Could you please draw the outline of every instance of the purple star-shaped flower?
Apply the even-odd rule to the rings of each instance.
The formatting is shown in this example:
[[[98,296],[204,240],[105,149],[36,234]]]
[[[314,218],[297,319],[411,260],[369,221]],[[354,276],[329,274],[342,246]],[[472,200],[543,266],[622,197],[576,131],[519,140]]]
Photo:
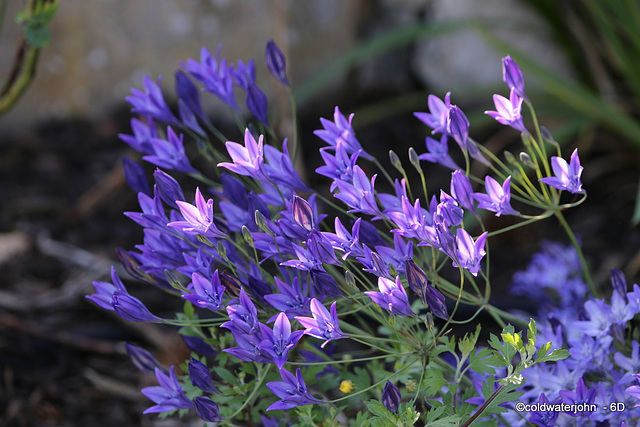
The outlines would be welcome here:
[[[399,279],[398,275],[394,281],[381,277],[378,278],[378,287],[380,292],[369,291],[364,293],[368,296],[377,304],[382,308],[387,310],[394,314],[411,316],[415,314],[411,309],[406,292]]]
[[[479,203],[478,208],[496,212],[496,216],[505,215],[519,215],[519,212],[513,209],[510,204],[511,193],[510,192],[510,176],[505,180],[502,186],[494,179],[489,176],[485,176],[485,187],[487,194],[481,193],[474,193],[474,197]]]
[[[178,125],[179,123],[165,101],[160,87],[161,77],[159,77],[157,83],[153,81],[150,77],[144,75],[143,80],[144,91],[133,88],[131,89],[132,95],[125,98],[128,103],[133,107],[131,111],[142,116],[149,116],[155,119],[163,121],[170,124]]]
[[[360,156],[369,160],[374,159],[371,155],[365,152],[356,137],[352,126],[353,114],[350,115],[348,119],[342,114],[338,107],[335,107],[334,114],[334,122],[323,118],[320,119],[324,129],[314,131],[314,134],[330,145],[336,147],[339,143],[343,143],[347,153],[351,154],[360,151]]]
[[[221,326],[229,328],[236,328],[246,334],[254,334],[260,332],[258,319],[257,318],[257,309],[243,288],[241,288],[239,298],[240,304],[235,304],[227,306],[227,312],[231,321],[226,322]]]
[[[369,180],[364,171],[358,166],[354,166],[353,185],[342,181],[335,181],[340,192],[334,196],[339,199],[352,208],[348,213],[360,212],[371,215],[380,215],[381,213],[376,203],[374,188],[375,180],[377,175],[375,175]]]
[[[595,388],[587,389],[582,377],[578,381],[575,391],[563,390],[559,391],[559,393],[562,398],[564,403],[571,405],[579,405],[579,407],[586,407],[583,405],[590,405],[594,404],[597,391]],[[594,411],[586,411],[570,412],[567,413],[574,417],[588,417]]]
[[[222,305],[222,298],[226,289],[220,282],[218,271],[217,270],[213,273],[211,281],[207,279],[199,273],[195,272],[192,275],[192,280],[191,287],[194,293],[188,294],[184,294],[181,296],[191,302],[198,307],[210,309],[212,311],[217,311]]]
[[[216,166],[226,168],[240,175],[250,176],[258,180],[267,180],[263,170],[264,166],[263,143],[264,136],[260,135],[257,142],[249,130],[246,128],[244,136],[244,146],[236,142],[228,141],[225,145],[233,163],[224,161]]]
[[[543,178],[539,180],[557,189],[569,191],[574,194],[579,193],[583,193],[582,185],[580,177],[584,168],[580,164],[577,149],[575,149],[572,153],[569,164],[562,157],[553,156],[551,160],[551,165],[555,176]]]
[[[291,332],[291,326],[286,314],[281,312],[277,317],[274,324],[273,330],[262,324],[260,324],[263,340],[260,345],[260,349],[265,356],[269,358],[281,369],[287,361],[288,352],[293,349],[304,333],[304,331],[297,331]]]
[[[168,376],[160,370],[156,368],[155,373],[159,386],[144,387],[141,391],[146,397],[153,401],[156,405],[150,407],[143,412],[144,414],[153,413],[159,413],[166,412],[178,409],[186,409],[195,407],[193,402],[187,398],[184,390],[180,385],[175,375],[175,369],[172,365]]]
[[[457,261],[454,261],[454,266],[459,266],[468,270],[472,275],[476,276],[480,268],[480,262],[486,253],[484,249],[488,232],[485,232],[480,235],[475,242],[467,231],[461,228],[459,228],[456,233]]]
[[[272,410],[283,410],[290,409],[294,407],[317,403],[319,400],[313,397],[307,390],[306,385],[302,376],[300,368],[297,368],[295,376],[284,368],[280,370],[280,374],[283,381],[277,381],[266,383],[267,387],[277,396],[282,400],[274,403],[267,408],[267,411]]]
[[[182,201],[176,201],[176,202],[185,221],[176,221],[168,223],[167,225],[178,229],[187,234],[196,235],[202,235],[207,237],[220,238],[225,238],[227,235],[217,228],[214,222],[213,209],[213,199],[206,201],[198,187],[195,194],[195,205]]]
[[[490,116],[503,125],[509,126],[524,133],[529,133],[524,125],[521,110],[524,99],[518,96],[515,89],[511,89],[510,95],[509,99],[497,94],[492,95],[496,109],[496,111],[485,111],[485,114]]]
[[[434,95],[429,95],[427,101],[429,109],[429,113],[421,112],[415,112],[414,116],[433,129],[432,134],[438,133],[447,134],[447,114],[451,105],[450,100],[451,93],[449,92],[444,96],[444,101]]]
[[[453,170],[457,170],[460,169],[455,163],[449,154],[448,143],[448,135],[445,134],[438,140],[428,137],[425,139],[425,143],[428,153],[424,153],[418,156],[419,159],[434,163],[438,163]]]
[[[330,312],[314,297],[311,301],[310,306],[313,318],[296,316],[296,318],[305,329],[304,334],[320,339],[326,339],[321,346],[323,349],[329,341],[347,337],[340,329],[337,315],[336,302],[331,305]]]

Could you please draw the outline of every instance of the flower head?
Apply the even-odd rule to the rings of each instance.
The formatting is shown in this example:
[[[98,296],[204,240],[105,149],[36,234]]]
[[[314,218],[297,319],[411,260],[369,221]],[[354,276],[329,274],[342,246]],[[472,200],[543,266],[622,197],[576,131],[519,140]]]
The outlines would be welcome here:
[[[451,106],[450,99],[451,92],[449,92],[444,96],[444,101],[434,95],[429,95],[427,101],[429,109],[429,113],[419,112],[414,113],[414,116],[433,129],[432,134],[438,133],[447,134],[447,114]]]
[[[397,386],[389,381],[387,381],[383,390],[382,397],[382,403],[391,413],[398,414],[400,401],[401,401],[401,394]]]
[[[184,220],[182,221],[174,221],[167,224],[168,226],[173,227],[187,234],[198,235],[202,235],[207,237],[220,238],[226,237],[226,234],[219,230],[214,221],[213,210],[213,199],[206,201],[198,187],[195,194],[195,205],[182,201],[176,201]]]
[[[496,109],[496,111],[485,111],[485,114],[490,116],[503,125],[509,126],[524,133],[529,133],[524,125],[521,112],[522,104],[524,99],[518,96],[515,89],[513,88],[510,93],[510,98],[508,99],[500,95],[494,94],[493,98]]]
[[[526,98],[524,87],[524,81],[523,74],[516,62],[508,55],[503,58],[502,62],[503,80],[506,84],[510,90],[514,90],[521,98]]]
[[[217,270],[213,273],[211,281],[207,279],[199,273],[195,272],[192,275],[192,281],[191,286],[194,293],[188,294],[182,294],[183,297],[198,307],[210,309],[212,311],[217,311],[222,305],[222,298],[226,289],[220,282],[218,271]]]
[[[277,317],[274,324],[273,330],[262,324],[260,324],[263,340],[259,346],[264,355],[268,357],[281,369],[286,362],[288,353],[298,342],[304,333],[303,331],[297,331],[291,332],[291,326],[286,314],[281,312]]]
[[[563,158],[556,156],[552,157],[551,162],[552,168],[555,175],[554,177],[547,177],[539,180],[559,190],[565,190],[574,194],[579,193],[583,193],[582,185],[580,177],[584,168],[580,164],[577,149],[575,149],[572,153],[569,164]]]
[[[336,302],[331,305],[330,312],[314,297],[311,301],[310,306],[313,318],[296,316],[295,318],[300,322],[302,326],[306,328],[304,334],[320,339],[325,339],[325,341],[321,346],[323,349],[329,341],[346,337],[347,336],[340,329],[337,315]]]
[[[289,88],[289,84],[286,73],[286,65],[285,56],[273,40],[271,40],[266,44],[265,59],[269,72],[279,81]]]
[[[364,293],[368,296],[378,305],[394,314],[410,316],[415,314],[411,309],[406,292],[399,279],[398,275],[394,281],[379,276],[378,283],[379,292],[375,292],[369,291]]]
[[[267,411],[272,410],[282,410],[289,409],[294,407],[317,403],[319,400],[313,397],[307,390],[306,385],[302,376],[300,368],[297,368],[295,376],[282,367],[280,374],[283,381],[270,382],[265,385],[277,396],[282,400],[274,403],[267,408]]]
[[[456,233],[457,259],[454,263],[454,266],[459,266],[468,270],[472,275],[476,276],[480,268],[480,262],[486,253],[484,249],[488,232],[485,232],[480,235],[475,242],[468,232],[460,227]]]
[[[485,176],[485,184],[486,194],[480,193],[474,193],[474,196],[479,203],[478,208],[496,212],[496,216],[505,215],[519,215],[519,213],[511,207],[510,202],[511,195],[510,190],[510,176],[505,180],[502,186],[494,179],[489,176]]]
[[[264,162],[263,151],[263,135],[260,135],[257,142],[249,130],[246,128],[244,138],[244,146],[236,142],[228,141],[225,145],[233,163],[227,162],[220,163],[216,166],[226,168],[240,175],[250,176],[258,180],[265,180],[266,178],[263,169]]]
[[[157,404],[144,410],[144,414],[151,413],[157,413],[166,412],[178,409],[186,409],[195,407],[193,402],[187,398],[184,390],[176,378],[174,366],[170,366],[169,376],[156,368],[155,372],[159,385],[143,388],[140,392]]]
[[[373,160],[372,156],[365,152],[356,137],[351,123],[355,115],[351,114],[348,119],[342,114],[338,107],[335,107],[334,114],[334,122],[323,118],[320,119],[324,129],[314,131],[314,134],[333,147],[336,147],[339,143],[343,144],[348,154],[351,154],[359,151],[361,156],[366,159]]]

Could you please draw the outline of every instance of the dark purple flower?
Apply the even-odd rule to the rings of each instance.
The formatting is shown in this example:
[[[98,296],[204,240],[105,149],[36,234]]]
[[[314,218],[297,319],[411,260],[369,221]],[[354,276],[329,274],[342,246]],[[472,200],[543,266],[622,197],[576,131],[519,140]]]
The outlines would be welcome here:
[[[196,86],[183,71],[179,70],[175,74],[175,81],[176,93],[179,99],[189,112],[201,119],[207,119],[202,108],[200,96],[200,92]]]
[[[209,368],[203,363],[196,359],[192,357],[188,364],[188,369],[189,377],[193,385],[197,387],[203,391],[209,393],[220,393],[214,385]]]
[[[362,157],[369,160],[374,159],[371,155],[365,152],[356,137],[351,123],[354,115],[352,113],[347,120],[337,107],[335,107],[334,114],[334,122],[323,118],[319,119],[324,129],[314,131],[314,134],[334,148],[341,142],[349,155],[359,151]]]
[[[532,411],[529,420],[529,422],[541,427],[553,427],[557,426],[556,421],[560,413],[552,409],[551,403],[543,392],[538,399],[538,408],[549,408],[548,410]]]
[[[238,347],[229,348],[222,350],[225,352],[233,355],[241,360],[251,362],[268,363],[273,361],[263,355],[260,345],[263,340],[261,332],[253,333],[246,333],[239,328],[236,323],[231,322],[227,322],[221,326],[230,330],[235,340]]]
[[[379,277],[385,277],[391,279],[392,277],[389,271],[388,265],[382,261],[381,257],[375,252],[370,249],[367,245],[363,245],[363,256],[357,258],[358,261],[364,266],[363,270],[371,273]]]
[[[310,313],[310,303],[311,299],[307,296],[308,290],[305,283],[304,290],[300,285],[297,277],[293,278],[291,285],[288,284],[277,277],[275,277],[275,283],[281,293],[265,295],[265,300],[275,308],[280,311],[285,312],[289,318],[296,315],[301,315]]]
[[[163,202],[174,209],[179,209],[179,208],[175,201],[183,201],[185,200],[183,192],[178,182],[171,176],[159,169],[154,172],[154,178],[158,195]]]
[[[262,324],[260,324],[263,340],[259,346],[263,354],[274,362],[280,370],[288,359],[288,352],[293,349],[304,333],[304,331],[297,331],[291,332],[291,326],[286,314],[281,312],[277,317],[274,324],[273,330]]]
[[[330,312],[317,299],[313,298],[310,304],[311,312],[314,318],[296,316],[296,318],[305,329],[304,334],[312,336],[319,339],[326,339],[321,346],[323,349],[329,341],[347,337],[340,329],[337,315],[336,302],[331,305]]]
[[[195,205],[190,204],[179,200],[176,202],[184,219],[183,221],[174,221],[167,224],[170,227],[176,228],[184,233],[192,235],[201,235],[214,238],[225,238],[226,234],[219,229],[214,222],[213,209],[213,200],[209,198],[206,202],[198,187],[195,194]]]
[[[486,253],[484,249],[488,232],[485,232],[480,235],[475,242],[468,232],[460,227],[456,233],[457,258],[454,261],[454,267],[460,266],[462,268],[468,269],[472,275],[476,276],[480,268],[480,262]]]
[[[414,116],[433,129],[432,134],[438,133],[447,134],[447,114],[450,108],[450,91],[444,96],[444,101],[434,95],[429,95],[427,101],[429,109],[429,113],[419,112],[414,113]]]
[[[387,212],[388,217],[393,221],[398,228],[391,231],[408,238],[416,238],[420,240],[428,242],[433,245],[434,242],[430,238],[429,230],[432,228],[432,215],[425,209],[420,206],[420,200],[417,198],[413,206],[404,195],[401,199],[401,205],[402,209],[400,212],[396,211]]]
[[[459,206],[456,200],[443,191],[441,189],[440,194],[440,203],[437,204],[436,209],[433,215],[433,222],[441,223],[448,227],[456,226],[462,224],[463,215],[463,211]]]
[[[411,259],[405,260],[405,268],[404,268],[407,281],[411,290],[422,299],[422,301],[426,303],[426,288],[428,284],[427,276],[423,269],[419,267],[415,261]]]
[[[510,90],[514,90],[519,96],[526,99],[526,96],[524,88],[524,83],[523,74],[519,67],[513,59],[508,55],[502,60],[503,80],[506,84]]]
[[[611,280],[612,286],[615,292],[616,292],[622,296],[626,299],[627,287],[627,283],[625,275],[619,269],[613,268],[610,273]]]
[[[196,336],[191,336],[180,334],[180,336],[184,342],[188,349],[202,355],[215,357],[218,353],[211,345],[207,344],[203,338]]]
[[[283,84],[288,87],[290,86],[286,74],[286,65],[285,56],[273,40],[271,40],[266,44],[265,61],[269,71],[275,78]]]
[[[236,142],[228,141],[225,145],[233,163],[225,162],[220,163],[216,166],[226,168],[240,175],[250,176],[258,180],[266,180],[263,169],[264,162],[263,151],[263,135],[260,135],[257,142],[249,130],[246,128],[244,136],[244,146]]]
[[[111,303],[116,313],[123,319],[136,322],[154,322],[161,321],[162,319],[152,314],[140,300],[132,296],[124,291],[116,290],[112,297],[112,301]]]
[[[312,254],[313,258],[323,263],[335,265],[341,263],[336,259],[335,251],[330,242],[325,238],[323,234],[316,230],[314,230],[309,233],[309,237],[306,242],[307,250]]]
[[[123,166],[125,179],[130,187],[137,193],[143,193],[151,197],[151,190],[147,181],[144,170],[140,164],[127,157],[123,157]]]
[[[169,376],[157,368],[155,372],[159,385],[144,388],[140,391],[157,405],[150,407],[143,412],[144,414],[153,413],[159,413],[166,412],[178,409],[189,409],[195,406],[193,402],[187,398],[184,390],[180,385],[175,375],[174,366],[170,366]]]
[[[194,399],[195,408],[198,416],[203,420],[209,422],[213,422],[217,423],[223,420],[223,416],[222,418],[219,411],[218,405],[209,398],[200,396]]]
[[[398,414],[400,402],[401,402],[401,394],[398,388],[394,384],[389,381],[387,381],[384,387],[381,400],[383,404],[391,413]]]
[[[160,369],[163,373],[168,374],[168,372],[149,351],[129,343],[125,343],[125,348],[133,363],[137,369],[146,374],[154,374],[156,369]]]
[[[195,271],[192,275],[192,282],[190,286],[192,293],[190,294],[183,294],[182,297],[186,299],[198,307],[208,309],[215,312],[222,306],[222,299],[225,291],[225,287],[221,285],[217,269],[213,274],[211,281]]]
[[[583,408],[588,409],[587,405],[591,405],[595,406],[594,403],[596,397],[597,391],[595,388],[587,389],[582,376],[578,381],[575,391],[563,390],[559,391],[559,393],[562,398],[564,403],[570,405],[576,405]],[[583,410],[585,411],[566,412],[573,417],[588,417],[595,411],[589,410]]]
[[[510,176],[505,180],[502,186],[494,179],[489,176],[485,176],[485,188],[487,193],[474,193],[474,196],[479,203],[478,208],[496,212],[496,216],[505,215],[519,215],[519,213],[511,207],[510,202],[511,197],[510,188]]]
[[[153,149],[150,142],[150,140],[158,137],[156,126],[151,118],[147,118],[146,122],[139,120],[141,119],[133,118],[130,122],[133,135],[123,134],[118,135],[121,140],[140,153],[149,154],[153,153]]]
[[[368,291],[364,293],[383,309],[387,310],[396,315],[410,316],[415,314],[411,309],[406,292],[399,279],[398,275],[394,281],[383,277],[378,277],[378,287],[381,292]]]
[[[509,126],[523,133],[529,133],[523,123],[523,118],[521,113],[522,105],[524,99],[518,96],[515,89],[511,89],[510,98],[508,99],[500,95],[494,94],[493,98],[496,109],[496,111],[485,111],[485,114],[490,116],[503,125]]]
[[[142,116],[149,116],[157,120],[163,121],[168,124],[179,125],[179,122],[169,108],[164,98],[160,87],[161,79],[159,76],[157,84],[149,77],[144,75],[143,80],[144,92],[134,88],[131,89],[132,96],[124,98],[132,107],[131,111]]]
[[[438,163],[453,170],[458,170],[460,169],[455,163],[449,154],[448,145],[448,135],[443,134],[439,140],[432,138],[426,137],[425,142],[428,153],[424,153],[418,156],[419,159],[434,163]]]
[[[584,168],[580,164],[577,149],[575,149],[572,154],[570,159],[570,163],[568,163],[562,158],[554,155],[551,160],[552,167],[555,177],[548,177],[538,180],[550,186],[560,190],[565,190],[574,194],[579,193],[583,193],[582,185],[580,177]]]
[[[444,295],[434,287],[430,285],[426,285],[425,294],[426,303],[431,310],[434,315],[442,319],[446,320],[449,318]]]
[[[459,107],[455,105],[451,105],[447,113],[447,132],[458,144],[463,151],[467,151],[467,141],[469,137],[469,128],[470,124],[466,116]]]
[[[317,403],[320,401],[314,398],[307,390],[306,385],[302,376],[300,368],[297,368],[295,376],[282,367],[280,374],[283,381],[270,382],[265,385],[277,396],[282,400],[274,403],[267,408],[267,411],[272,410],[283,410],[290,409],[294,407]]]
[[[283,142],[281,151],[271,145],[264,146],[264,156],[267,162],[264,168],[265,173],[273,184],[280,186],[284,186],[295,191],[299,191],[310,192],[311,190],[308,186],[304,184],[293,164],[288,149],[286,138]]]
[[[264,126],[268,128],[270,127],[268,117],[268,108],[267,106],[268,102],[267,98],[260,88],[255,84],[250,84],[246,91],[246,105],[249,110]]]

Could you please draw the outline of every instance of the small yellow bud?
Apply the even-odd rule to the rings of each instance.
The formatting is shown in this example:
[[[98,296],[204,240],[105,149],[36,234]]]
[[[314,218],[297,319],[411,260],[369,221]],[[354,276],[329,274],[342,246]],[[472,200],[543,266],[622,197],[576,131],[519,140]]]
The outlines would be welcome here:
[[[415,380],[411,379],[409,379],[406,383],[405,388],[406,386],[406,391],[409,393],[414,393],[416,390],[418,386],[418,384]]]
[[[355,389],[356,388],[354,382],[350,380],[343,380],[340,385],[339,387],[340,391],[346,394],[352,393]]]

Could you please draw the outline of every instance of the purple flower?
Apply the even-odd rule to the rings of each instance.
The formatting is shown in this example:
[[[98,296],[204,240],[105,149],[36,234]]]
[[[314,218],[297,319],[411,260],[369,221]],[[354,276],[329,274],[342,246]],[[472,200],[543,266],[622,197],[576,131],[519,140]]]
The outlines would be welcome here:
[[[171,365],[169,375],[167,375],[157,368],[155,371],[156,377],[160,386],[145,387],[141,391],[146,397],[153,401],[156,405],[150,407],[143,412],[144,414],[153,413],[159,413],[166,412],[178,409],[186,409],[195,407],[193,402],[187,398],[184,390],[180,385],[175,375],[174,366]]]
[[[133,135],[123,134],[118,135],[121,140],[137,151],[146,154],[150,154],[154,152],[150,142],[151,138],[157,138],[158,136],[157,130],[155,124],[151,118],[148,118],[146,123],[136,118],[130,120],[130,123]]]
[[[515,89],[511,89],[510,98],[508,99],[500,95],[494,94],[493,98],[496,109],[496,111],[485,111],[485,114],[490,116],[503,125],[509,126],[523,133],[529,133],[524,125],[521,112],[522,104],[524,99],[518,96]]]
[[[214,222],[213,209],[213,199],[207,200],[206,202],[198,187],[195,193],[195,205],[190,204],[182,201],[176,201],[176,202],[185,221],[174,221],[167,224],[168,226],[173,227],[187,234],[194,235],[202,235],[208,237],[218,238],[222,239],[226,237],[225,233],[218,229]]]
[[[489,176],[485,176],[485,187],[487,194],[479,193],[474,193],[474,196],[479,203],[478,208],[496,212],[496,216],[505,215],[519,215],[519,213],[511,207],[510,202],[511,195],[510,190],[510,176],[505,180],[502,186],[494,179]]]
[[[230,321],[224,323],[222,326],[228,328],[233,325],[236,328],[246,334],[253,334],[260,332],[258,319],[257,318],[257,309],[243,288],[241,288],[239,298],[240,304],[236,304],[227,306],[227,311]]]
[[[208,393],[220,393],[214,385],[209,368],[203,363],[196,359],[192,357],[188,364],[188,371],[190,380],[194,386],[198,387],[201,390]]]
[[[179,209],[179,208],[175,201],[183,201],[185,200],[183,192],[178,182],[171,176],[159,169],[154,172],[154,178],[158,195],[163,202],[172,208]]]
[[[280,186],[284,186],[296,191],[312,191],[309,187],[305,185],[292,163],[291,157],[288,150],[287,140],[285,139],[282,145],[282,152],[270,145],[264,146],[264,152],[267,163],[264,168],[265,173],[273,183]]]
[[[151,353],[144,349],[129,343],[125,343],[125,348],[133,363],[137,369],[146,374],[153,374],[156,368],[167,374],[168,372],[157,360]]]
[[[350,155],[346,150],[344,142],[339,141],[335,147],[335,156],[330,153],[330,147],[324,147],[320,149],[320,154],[326,164],[316,169],[316,173],[331,178],[333,181],[330,187],[330,191],[333,192],[337,185],[336,181],[343,181],[350,184],[353,180],[354,168],[361,151],[359,150]]]
[[[175,74],[175,81],[176,93],[180,101],[188,112],[204,120],[206,117],[203,111],[201,103],[199,90],[183,71],[179,70]]]
[[[510,90],[514,90],[519,96],[526,99],[526,96],[524,88],[524,83],[523,74],[519,67],[513,59],[508,55],[502,60],[503,80],[506,84]]]
[[[467,151],[467,141],[469,137],[469,128],[470,124],[466,116],[459,107],[455,105],[451,105],[447,113],[447,132],[458,144],[463,151]]]
[[[340,181],[335,181],[340,192],[334,196],[339,199],[352,208],[348,213],[360,212],[371,215],[380,215],[381,213],[377,205],[374,188],[375,180],[377,175],[373,175],[370,181],[363,170],[358,166],[354,167],[353,185]]]
[[[305,329],[304,334],[320,339],[326,339],[321,346],[323,349],[329,341],[347,337],[340,329],[337,315],[336,302],[333,303],[330,308],[330,313],[317,299],[313,298],[310,304],[311,312],[314,318],[296,316],[296,318]]]
[[[314,216],[313,210],[308,202],[295,194],[292,203],[292,208],[293,218],[296,223],[308,232],[310,232],[315,229]]]
[[[640,399],[640,386],[636,385],[634,385],[625,389],[625,392],[630,396],[637,399]],[[638,380],[640,380],[640,374],[633,374],[634,377]],[[640,406],[640,402],[639,402],[634,406],[636,407]]]
[[[378,287],[381,292],[368,291],[364,293],[368,296],[377,304],[382,308],[387,310],[394,314],[411,316],[415,314],[411,309],[406,292],[400,281],[399,276],[397,276],[395,281],[382,277],[378,277]]]
[[[438,133],[447,134],[447,114],[450,108],[450,91],[444,96],[444,101],[434,95],[429,95],[427,101],[429,109],[429,113],[419,112],[414,113],[415,118],[416,117],[428,126],[433,129],[432,134]]]
[[[219,45],[214,59],[211,55],[207,48],[203,47],[200,52],[200,62],[189,58],[182,66],[197,80],[204,85],[205,89],[219,97],[225,103],[237,111],[239,111],[233,92],[233,84],[232,67],[228,66],[225,58],[220,59],[220,52],[223,45]]]
[[[544,411],[543,410],[531,412],[531,416],[528,421],[541,427],[553,427],[557,425],[556,422],[560,412],[549,409],[550,410]],[[551,403],[543,392],[538,399],[538,408],[550,408]]]
[[[263,152],[263,135],[260,135],[257,142],[249,130],[246,128],[244,138],[244,146],[236,142],[228,141],[225,145],[233,163],[225,162],[220,163],[216,166],[226,168],[240,175],[250,176],[258,180],[266,180],[263,170],[264,161]]]
[[[199,273],[195,272],[192,275],[191,290],[194,292],[190,294],[184,294],[181,296],[195,305],[201,308],[206,308],[215,312],[222,306],[222,299],[226,288],[220,284],[218,272],[217,270],[213,273],[211,281],[207,279]]]
[[[334,121],[332,122],[323,118],[319,119],[324,129],[314,131],[314,134],[334,148],[341,142],[349,155],[350,154],[360,151],[360,155],[365,159],[372,160],[372,156],[365,152],[356,137],[351,123],[354,115],[352,113],[347,120],[337,107],[335,107],[334,114]]]
[[[281,369],[287,361],[288,352],[293,349],[304,333],[304,331],[299,331],[291,332],[291,326],[286,314],[281,312],[277,317],[274,324],[273,330],[262,324],[260,324],[263,340],[260,345],[261,352],[269,358]]]
[[[213,422],[217,423],[223,420],[219,412],[218,405],[209,398],[200,396],[195,398],[194,402],[197,415],[204,421]]]
[[[280,374],[283,381],[270,382],[265,385],[277,396],[282,400],[274,403],[267,408],[267,411],[272,410],[283,410],[290,409],[294,407],[317,403],[319,400],[314,398],[307,390],[306,385],[302,376],[300,368],[297,368],[295,376],[284,368],[280,370]]]
[[[587,389],[583,380],[582,376],[578,381],[575,391],[564,390],[558,391],[563,400],[563,402],[569,405],[579,405],[582,407],[594,404],[597,392],[595,388]],[[574,417],[587,417],[595,411],[584,410],[586,411],[572,412],[567,412]]]
[[[146,161],[155,165],[161,167],[187,173],[193,173],[197,172],[190,163],[186,154],[183,141],[184,136],[181,134],[178,136],[169,125],[167,129],[167,139],[155,137],[148,140],[150,151],[144,151],[150,153],[141,158]]]
[[[270,127],[268,118],[267,97],[256,84],[250,84],[246,90],[246,105],[249,110],[264,126],[268,128]]]
[[[180,124],[169,108],[160,89],[161,77],[158,78],[158,83],[154,82],[150,77],[144,75],[143,80],[144,92],[134,88],[131,89],[132,95],[125,98],[128,103],[133,107],[131,111],[142,116],[149,116],[157,120],[163,121],[169,124],[178,125]]]
[[[438,163],[453,170],[458,170],[460,169],[455,163],[449,154],[448,145],[448,135],[443,134],[439,141],[433,138],[426,137],[425,142],[428,153],[425,153],[418,156],[419,159],[434,163]]]
[[[401,401],[401,394],[398,388],[394,384],[389,381],[387,381],[383,390],[382,396],[381,400],[383,404],[391,413],[398,414],[400,401]]]
[[[456,200],[461,207],[474,213],[476,211],[475,206],[475,201],[473,197],[473,191],[471,183],[468,177],[464,173],[459,170],[457,170],[452,173],[450,188],[451,194]]]
[[[143,193],[150,197],[151,194],[149,184],[146,178],[144,170],[140,164],[132,160],[127,157],[123,157],[123,166],[125,179],[130,187],[137,193]]]
[[[288,87],[290,86],[286,74],[286,65],[285,56],[273,40],[271,40],[266,44],[265,61],[269,72],[279,81],[283,84]]]
[[[480,235],[475,242],[468,232],[460,227],[456,233],[457,258],[454,262],[454,266],[468,269],[472,275],[476,276],[480,268],[480,262],[486,253],[484,249],[488,232],[485,232]]]
[[[359,239],[359,231],[362,218],[357,218],[353,225],[351,233],[346,229],[338,217],[335,217],[335,233],[325,232],[322,233],[325,239],[331,244],[333,248],[344,253],[341,258],[344,260],[351,256],[357,257],[363,255],[363,253]]]
[[[584,168],[580,165],[577,149],[575,149],[572,154],[570,159],[570,163],[568,163],[562,158],[554,155],[551,160],[552,167],[555,177],[548,177],[538,180],[550,186],[560,190],[566,190],[574,194],[584,192],[580,178]]]
[[[279,294],[274,293],[274,294],[265,295],[265,300],[275,308],[286,313],[290,317],[310,313],[310,303],[311,299],[307,296],[307,285],[302,290],[297,277],[293,278],[291,285],[288,284],[277,277],[275,277],[275,282],[280,292]]]
[[[225,349],[223,351],[232,355],[243,361],[263,363],[270,363],[272,360],[264,356],[260,346],[263,340],[261,332],[253,333],[246,333],[237,326],[237,323],[227,322],[220,326],[222,326],[230,330],[238,346]]]

